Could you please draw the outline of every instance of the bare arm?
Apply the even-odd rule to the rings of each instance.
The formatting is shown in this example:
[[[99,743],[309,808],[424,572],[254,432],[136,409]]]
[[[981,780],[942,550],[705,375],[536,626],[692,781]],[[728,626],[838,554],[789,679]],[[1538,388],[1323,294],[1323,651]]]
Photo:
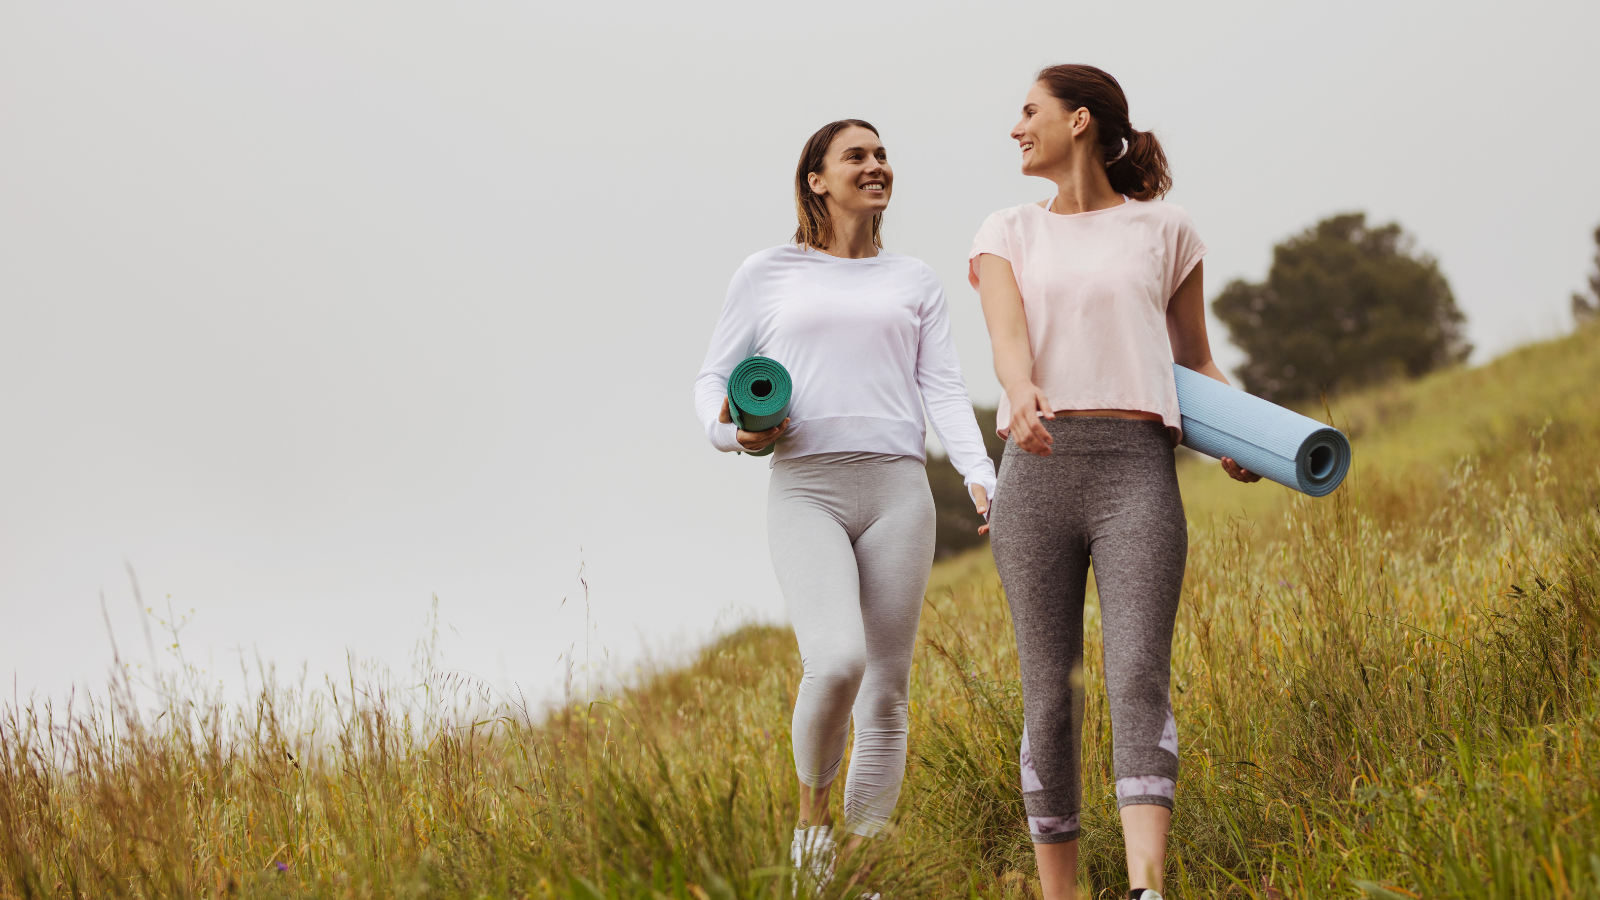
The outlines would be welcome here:
[[[1206,375],[1224,384],[1231,384],[1212,358],[1206,324],[1203,285],[1203,261],[1196,264],[1169,301],[1167,312],[1168,333],[1174,360],[1177,364]],[[1245,483],[1257,482],[1261,476],[1244,469],[1230,458],[1223,458],[1222,465],[1231,477]]]
[[[1010,262],[993,254],[983,254],[978,257],[979,292],[992,346],[996,374],[1010,402],[1011,414],[1009,422],[1003,424],[1022,449],[1040,456],[1048,456],[1053,439],[1039,421],[1039,417],[1055,419],[1051,402],[1032,381],[1033,359],[1022,298]]]
[[[1169,301],[1167,312],[1168,333],[1174,360],[1177,364],[1206,375],[1224,384],[1231,384],[1213,360],[1206,326],[1203,287],[1203,261],[1196,264]]]

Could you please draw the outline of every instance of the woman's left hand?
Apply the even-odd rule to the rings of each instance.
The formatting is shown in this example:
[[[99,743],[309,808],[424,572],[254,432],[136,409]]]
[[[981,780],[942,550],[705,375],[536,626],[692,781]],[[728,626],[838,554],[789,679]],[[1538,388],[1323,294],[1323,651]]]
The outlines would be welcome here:
[[[1242,483],[1253,483],[1261,480],[1262,476],[1241,467],[1232,458],[1222,457],[1221,464],[1230,477]]]
[[[979,527],[978,534],[983,535],[988,533],[989,529],[988,519],[989,509],[989,501],[986,490],[982,485],[974,484],[971,488],[971,495],[977,512],[985,518],[985,523]]]

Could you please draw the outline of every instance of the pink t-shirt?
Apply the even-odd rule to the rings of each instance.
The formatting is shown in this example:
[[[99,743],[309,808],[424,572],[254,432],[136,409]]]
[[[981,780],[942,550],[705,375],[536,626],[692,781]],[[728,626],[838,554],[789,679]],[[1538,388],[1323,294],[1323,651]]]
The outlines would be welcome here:
[[[987,252],[1010,262],[1021,292],[1034,362],[1033,379],[1056,410],[1113,409],[1157,413],[1177,437],[1181,428],[1166,319],[1169,299],[1207,251],[1183,208],[1161,201],[1127,201],[1118,206],[1071,215],[1059,215],[1032,203],[990,214],[978,232],[969,257],[969,281],[978,287],[978,257]],[[998,410],[999,435],[1007,436],[1010,413],[1008,398],[1002,395]]]

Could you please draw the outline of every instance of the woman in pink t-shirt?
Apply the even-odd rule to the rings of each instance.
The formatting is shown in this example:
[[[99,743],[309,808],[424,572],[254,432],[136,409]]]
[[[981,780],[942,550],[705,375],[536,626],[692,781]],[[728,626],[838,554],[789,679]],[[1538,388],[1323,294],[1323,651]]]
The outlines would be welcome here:
[[[1211,356],[1205,323],[1201,259],[1206,250],[1186,212],[1159,199],[1171,186],[1165,155],[1154,135],[1131,128],[1125,94],[1114,78],[1093,66],[1061,65],[1040,71],[1011,135],[1022,148],[1022,173],[1050,179],[1058,188],[1051,199],[995,212],[983,223],[971,250],[969,279],[979,290],[1002,386],[998,431],[1008,439],[990,522],[995,559],[1013,615],[1023,682],[1025,722],[1020,757],[1025,804],[1046,900],[1074,896],[1081,797],[1083,604],[1091,556],[1100,600],[1118,803],[1126,837],[1131,899],[1158,900],[1178,767],[1176,727],[1169,696],[1171,642],[1187,552],[1187,530],[1172,454],[1182,429],[1171,365],[1175,362],[1227,383]],[[1260,479],[1224,458],[1227,473],[1243,483]]]

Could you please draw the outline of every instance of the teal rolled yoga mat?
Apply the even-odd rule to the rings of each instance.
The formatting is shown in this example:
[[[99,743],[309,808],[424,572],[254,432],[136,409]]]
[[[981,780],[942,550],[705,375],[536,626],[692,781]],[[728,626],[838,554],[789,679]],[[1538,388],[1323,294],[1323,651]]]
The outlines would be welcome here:
[[[1183,445],[1214,458],[1229,457],[1245,469],[1310,496],[1320,497],[1335,491],[1348,472],[1354,455],[1348,438],[1337,429],[1221,383],[1209,377],[1179,365],[1173,365],[1183,431]]]
[[[764,431],[780,424],[787,415],[792,395],[792,380],[786,369],[774,359],[752,355],[739,363],[728,376],[727,387],[730,413],[737,427],[748,432]],[[745,451],[754,456],[764,456],[773,452],[776,442],[759,451]]]

